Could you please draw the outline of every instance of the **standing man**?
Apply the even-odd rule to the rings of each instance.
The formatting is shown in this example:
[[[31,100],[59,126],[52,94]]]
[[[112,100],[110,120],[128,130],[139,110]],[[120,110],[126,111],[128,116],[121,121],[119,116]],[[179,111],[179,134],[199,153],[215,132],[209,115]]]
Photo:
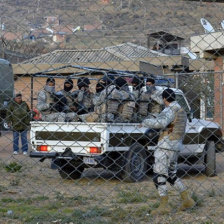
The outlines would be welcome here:
[[[157,149],[155,150],[154,155],[155,161],[153,169],[154,173],[153,181],[158,191],[160,198],[160,204],[158,208],[151,212],[152,216],[153,215],[165,214],[170,212],[170,208],[168,204],[168,199],[166,182],[168,181],[175,189],[179,191],[182,201],[182,203],[179,209],[181,211],[195,206],[195,202],[189,195],[184,185],[180,179],[176,176],[177,168],[177,160],[179,151],[181,150],[183,137],[184,137],[187,118],[186,113],[181,107],[175,100],[175,94],[173,90],[169,89],[165,89],[162,94],[162,97],[165,105],[165,109],[155,118],[145,119],[142,124],[144,126],[149,128],[162,129],[158,143]]]
[[[26,102],[22,100],[22,95],[23,94],[20,93],[16,94],[14,99],[9,105],[6,118],[9,125],[12,128],[13,132],[13,154],[16,155],[19,153],[19,137],[21,137],[22,147],[22,151],[24,155],[26,155],[28,151],[27,132],[30,122],[30,110]]]

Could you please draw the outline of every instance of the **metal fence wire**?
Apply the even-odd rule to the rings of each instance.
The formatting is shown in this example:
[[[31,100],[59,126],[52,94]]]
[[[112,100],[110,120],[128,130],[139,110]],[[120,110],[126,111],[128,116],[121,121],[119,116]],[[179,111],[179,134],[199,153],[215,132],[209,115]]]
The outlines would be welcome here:
[[[45,223],[72,224],[109,223],[224,223],[223,209],[224,203],[224,139],[224,98],[224,53],[224,1],[156,0],[86,0],[74,1],[44,0],[20,0],[12,1],[2,0],[0,10],[0,117],[1,121],[0,154],[0,223]]]

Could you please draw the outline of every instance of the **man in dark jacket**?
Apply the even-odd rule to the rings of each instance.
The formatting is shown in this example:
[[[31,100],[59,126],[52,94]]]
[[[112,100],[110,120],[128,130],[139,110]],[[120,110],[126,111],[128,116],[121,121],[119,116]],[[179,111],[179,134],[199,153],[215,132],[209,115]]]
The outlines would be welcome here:
[[[21,136],[22,147],[22,151],[24,155],[26,155],[28,150],[27,134],[27,130],[29,126],[30,122],[30,110],[26,102],[22,100],[22,94],[18,94],[17,93],[14,99],[9,105],[7,112],[7,116],[6,118],[9,125],[12,128],[13,132],[13,147],[14,153],[12,154],[17,155],[19,152],[19,137]]]

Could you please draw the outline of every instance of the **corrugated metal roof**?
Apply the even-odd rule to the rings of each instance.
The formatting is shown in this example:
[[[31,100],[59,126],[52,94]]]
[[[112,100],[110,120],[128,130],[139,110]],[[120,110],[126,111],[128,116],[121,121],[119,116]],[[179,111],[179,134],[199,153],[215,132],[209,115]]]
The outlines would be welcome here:
[[[115,46],[107,47],[102,49],[78,50],[56,50],[52,52],[24,61],[23,64],[54,64],[59,63],[68,64],[76,62],[104,62],[113,61],[130,60],[134,58],[152,57],[165,56],[165,54],[160,53],[141,46],[136,45],[131,43],[125,43]]]
[[[64,63],[64,64],[68,63],[68,64],[76,62],[100,62],[113,61],[117,61],[121,60],[121,59],[106,51],[104,50],[99,49],[95,50],[56,50],[50,53],[44,54],[40,56],[24,61],[23,64],[47,64]]]
[[[154,51],[145,47],[141,46],[131,43],[128,42],[123,44],[104,48],[108,51],[113,54],[114,54],[119,57],[129,59],[136,58],[151,57],[166,56],[168,55],[155,51]]]

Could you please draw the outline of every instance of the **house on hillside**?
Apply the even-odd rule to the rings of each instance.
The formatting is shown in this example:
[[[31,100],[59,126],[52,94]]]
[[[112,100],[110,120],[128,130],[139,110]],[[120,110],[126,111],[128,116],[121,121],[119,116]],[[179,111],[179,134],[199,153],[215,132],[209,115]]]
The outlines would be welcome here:
[[[7,41],[21,41],[22,39],[22,34],[17,32],[18,33],[14,32],[1,31],[1,38],[2,38]]]
[[[97,23],[93,24],[85,24],[83,27],[83,31],[88,31],[101,30],[103,26],[102,23]]]
[[[28,60],[23,62],[23,64],[51,64],[49,65],[56,64],[67,64],[76,63],[74,64],[83,63],[93,63],[97,62],[106,63],[112,61],[133,61],[138,58],[157,57],[164,56],[168,56],[166,55],[149,49],[144,47],[140,46],[127,42],[128,43],[120,44],[115,46],[111,46],[99,49],[74,50],[56,50],[52,52],[45,54],[39,56]]]
[[[147,44],[148,48],[165,54],[172,55],[180,55],[181,51],[182,43],[184,39],[184,38],[168,33],[164,31],[158,31],[160,32],[151,33],[147,35]]]
[[[43,27],[50,27],[48,26],[52,27],[55,26],[59,26],[60,23],[59,18],[58,16],[46,16],[45,18],[44,16],[45,23]]]

